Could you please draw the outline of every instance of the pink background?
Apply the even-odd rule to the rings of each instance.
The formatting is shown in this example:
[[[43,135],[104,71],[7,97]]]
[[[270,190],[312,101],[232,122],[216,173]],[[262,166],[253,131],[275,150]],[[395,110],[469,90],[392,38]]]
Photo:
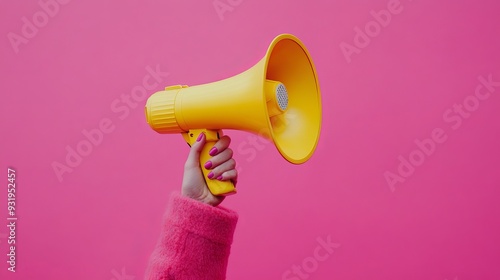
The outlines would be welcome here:
[[[299,37],[309,49],[318,71],[323,101],[323,129],[316,153],[308,163],[296,167],[287,163],[270,143],[251,145],[251,133],[228,131],[240,170],[239,193],[223,203],[240,214],[228,270],[228,279],[425,279],[429,280],[500,279],[500,202],[500,144],[500,86],[496,86],[484,101],[474,97],[480,76],[500,82],[500,22],[498,1],[445,1],[403,0],[388,24],[378,30],[372,14],[393,5],[394,0],[346,1],[219,1],[232,7],[219,17],[212,1],[70,1],[44,19],[39,1],[7,1],[0,10],[1,57],[0,150],[1,186],[0,199],[0,279],[141,279],[160,230],[161,220],[170,192],[180,189],[182,168],[188,149],[180,135],[161,135],[153,132],[145,122],[143,108],[146,98],[161,87],[176,84],[196,85],[236,75],[256,63],[264,54],[270,41],[278,34],[291,33]],[[101,121],[108,119],[114,129],[59,181],[52,167],[53,162],[65,163],[67,145],[73,149],[87,138],[81,132],[97,129]],[[7,167],[17,169],[17,273],[7,272],[7,179]],[[143,84],[148,66],[168,73],[146,95],[127,105],[119,99]],[[397,174],[401,156],[407,160],[411,154],[418,164],[413,173],[391,187],[384,175],[387,171]],[[373,38],[348,58],[341,49],[342,42],[355,46],[355,28],[368,25]],[[439,143],[423,158],[415,141],[430,138],[434,129],[442,129],[446,141]],[[41,28],[16,47],[8,40],[11,32],[23,37],[24,16],[31,23],[34,15]],[[324,261],[314,260],[318,239],[328,239],[341,245]],[[465,102],[470,111],[462,117],[449,109]],[[302,277],[284,274],[294,266],[305,266]],[[489,91],[483,86],[479,92],[485,96]]]

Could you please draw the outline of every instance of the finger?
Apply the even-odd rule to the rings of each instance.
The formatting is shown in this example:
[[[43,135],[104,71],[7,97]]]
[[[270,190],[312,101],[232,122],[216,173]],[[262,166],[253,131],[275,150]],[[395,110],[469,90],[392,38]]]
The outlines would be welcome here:
[[[216,179],[224,173],[228,171],[233,170],[235,169],[236,163],[234,159],[232,158],[229,159],[218,166],[212,169],[208,177],[211,179]]]
[[[229,147],[231,141],[230,137],[225,135],[218,140],[213,147],[209,152],[209,155],[214,156],[218,154],[223,151]]]
[[[213,169],[218,166],[232,158],[233,154],[233,153],[232,149],[228,148],[218,154],[210,158],[210,160],[203,164],[206,169]]]
[[[218,176],[216,179],[222,181],[231,181],[235,184],[237,183],[238,173],[236,169],[232,169],[232,170],[227,171]]]
[[[198,167],[199,165],[200,154],[206,142],[206,137],[204,133],[200,133],[195,143],[192,144],[188,157],[185,164],[185,168],[187,168]]]

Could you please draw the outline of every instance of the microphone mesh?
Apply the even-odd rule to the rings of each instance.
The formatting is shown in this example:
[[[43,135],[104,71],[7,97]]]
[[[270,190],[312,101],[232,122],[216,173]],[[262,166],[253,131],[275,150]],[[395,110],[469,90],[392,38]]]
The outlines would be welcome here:
[[[286,110],[288,105],[288,95],[287,91],[285,87],[281,82],[276,88],[276,94],[278,105],[279,106],[281,110]]]

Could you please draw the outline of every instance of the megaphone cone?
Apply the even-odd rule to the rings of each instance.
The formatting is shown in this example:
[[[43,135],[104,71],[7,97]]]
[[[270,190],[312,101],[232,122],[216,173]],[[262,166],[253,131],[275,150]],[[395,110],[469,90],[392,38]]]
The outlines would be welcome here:
[[[145,109],[147,122],[158,133],[182,133],[189,144],[196,138],[199,130],[218,131],[225,129],[243,130],[265,137],[273,142],[283,157],[291,163],[298,164],[305,162],[311,157],[318,143],[321,125],[321,102],[319,85],[314,65],[308,51],[299,39],[289,34],[282,34],[275,38],[270,45],[265,56],[251,68],[233,77],[219,81],[195,86],[172,86],[154,94],[148,99]],[[217,195],[228,193],[234,193],[235,189],[223,190],[213,190],[209,184],[214,180],[206,180],[210,190]]]

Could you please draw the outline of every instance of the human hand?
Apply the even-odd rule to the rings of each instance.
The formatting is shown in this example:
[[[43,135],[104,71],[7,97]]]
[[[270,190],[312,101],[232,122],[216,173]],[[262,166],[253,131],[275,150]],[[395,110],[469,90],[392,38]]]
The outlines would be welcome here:
[[[206,137],[204,133],[201,133],[196,142],[192,146],[184,167],[184,173],[182,185],[182,195],[186,196],[199,201],[213,206],[217,206],[224,200],[225,196],[214,196],[209,190],[206,183],[201,169],[199,160],[201,151],[206,143]],[[210,153],[211,158],[208,162],[203,163],[206,169],[211,170],[211,180],[231,181],[236,185],[238,175],[235,168],[236,162],[232,157],[233,152],[229,147],[231,140],[228,136],[222,136],[216,143]]]

